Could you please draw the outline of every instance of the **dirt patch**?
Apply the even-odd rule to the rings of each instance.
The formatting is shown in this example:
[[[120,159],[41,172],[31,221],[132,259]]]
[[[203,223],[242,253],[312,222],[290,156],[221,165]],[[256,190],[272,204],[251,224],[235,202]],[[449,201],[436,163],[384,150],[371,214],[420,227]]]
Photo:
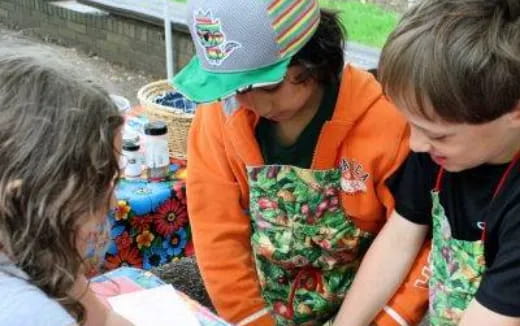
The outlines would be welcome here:
[[[179,260],[153,269],[152,272],[168,283],[173,285],[176,289],[181,291],[208,308],[214,310],[212,304],[206,291],[196,262],[193,257],[187,257]]]
[[[138,90],[143,86],[153,81],[161,79],[159,76],[153,76],[142,71],[133,70],[122,66],[111,63],[104,59],[92,53],[85,53],[72,48],[67,47],[57,44],[49,39],[49,42],[32,37],[29,30],[25,31],[23,30],[19,31],[11,30],[0,24],[0,38],[14,39],[18,39],[49,47],[55,51],[61,56],[70,64],[80,70],[82,75],[86,76],[105,88],[110,93],[125,96],[134,105],[138,104],[137,95]]]

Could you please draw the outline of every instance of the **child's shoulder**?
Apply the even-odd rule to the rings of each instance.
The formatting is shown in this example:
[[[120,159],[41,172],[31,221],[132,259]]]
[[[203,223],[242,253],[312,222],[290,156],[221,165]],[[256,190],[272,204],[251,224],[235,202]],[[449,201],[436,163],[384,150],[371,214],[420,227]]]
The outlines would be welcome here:
[[[346,121],[356,121],[356,129],[362,129],[364,132],[368,130],[373,135],[384,135],[385,138],[401,137],[407,128],[407,123],[404,117],[395,106],[384,94],[380,84],[370,72],[351,66],[347,66],[343,74],[338,100],[337,108],[343,110],[342,114],[335,113],[335,118],[343,115]]]
[[[73,318],[55,301],[50,298],[38,288],[22,277],[11,268],[8,273],[0,271],[0,287],[2,295],[0,297],[0,325],[35,326],[43,325],[70,326],[76,324]]]

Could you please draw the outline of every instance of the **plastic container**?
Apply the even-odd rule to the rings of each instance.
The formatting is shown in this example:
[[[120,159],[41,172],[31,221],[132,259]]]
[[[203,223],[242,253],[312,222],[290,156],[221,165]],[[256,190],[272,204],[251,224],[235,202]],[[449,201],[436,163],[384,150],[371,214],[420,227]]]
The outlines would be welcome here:
[[[144,109],[146,115],[151,121],[156,120],[167,122],[169,131],[169,148],[171,157],[179,159],[187,159],[187,140],[191,123],[195,114],[185,112],[181,109],[178,109],[156,103],[157,98],[168,92],[175,92],[168,80],[161,80],[146,85],[139,90],[137,98]]]
[[[145,136],[144,138],[146,170],[149,179],[162,179],[168,176],[169,168],[168,130],[166,123],[159,121],[155,121],[149,123],[144,126],[144,132]]]
[[[142,168],[141,153],[139,152],[140,148],[138,142],[131,140],[124,140],[122,147],[123,160],[124,168],[124,172],[125,178],[129,179],[133,179],[140,178],[142,173]]]
[[[110,97],[114,103],[115,103],[118,108],[120,113],[123,114],[131,109],[131,105],[129,101],[129,100],[122,96],[114,94],[110,94]]]

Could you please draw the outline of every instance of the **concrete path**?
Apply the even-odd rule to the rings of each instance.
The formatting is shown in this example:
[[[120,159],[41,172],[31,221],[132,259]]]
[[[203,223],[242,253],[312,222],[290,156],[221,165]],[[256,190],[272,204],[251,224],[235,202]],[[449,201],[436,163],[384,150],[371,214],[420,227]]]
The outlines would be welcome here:
[[[345,60],[347,63],[351,63],[362,68],[368,69],[377,67],[379,59],[380,51],[379,49],[366,46],[353,42],[348,42],[345,51]]]

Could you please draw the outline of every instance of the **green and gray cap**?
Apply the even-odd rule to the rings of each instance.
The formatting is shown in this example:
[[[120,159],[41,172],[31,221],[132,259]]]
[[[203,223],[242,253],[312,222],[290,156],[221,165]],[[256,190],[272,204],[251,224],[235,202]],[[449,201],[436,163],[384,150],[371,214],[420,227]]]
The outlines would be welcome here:
[[[196,55],[183,70],[173,78],[171,85],[190,100],[201,103],[211,102],[227,98],[242,90],[279,83],[283,80],[292,57],[305,45],[315,32],[320,20],[320,12],[317,0],[190,0],[188,4],[188,24],[196,49]]]

